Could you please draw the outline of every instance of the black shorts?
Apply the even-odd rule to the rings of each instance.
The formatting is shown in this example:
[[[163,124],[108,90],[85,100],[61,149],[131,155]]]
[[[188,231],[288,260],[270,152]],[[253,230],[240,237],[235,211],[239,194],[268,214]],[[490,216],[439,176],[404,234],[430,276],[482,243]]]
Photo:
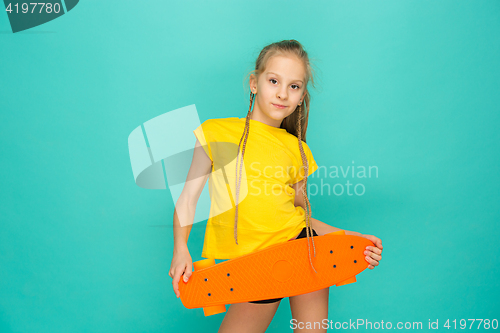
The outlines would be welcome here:
[[[250,303],[261,304],[272,303],[280,301],[280,300],[284,298],[277,298],[273,299],[268,299],[264,300],[254,301],[248,302]],[[298,235],[296,239],[302,238],[306,238],[307,236],[307,229],[304,227],[299,235]],[[312,230],[313,232],[313,236],[318,236],[318,235],[313,228]]]

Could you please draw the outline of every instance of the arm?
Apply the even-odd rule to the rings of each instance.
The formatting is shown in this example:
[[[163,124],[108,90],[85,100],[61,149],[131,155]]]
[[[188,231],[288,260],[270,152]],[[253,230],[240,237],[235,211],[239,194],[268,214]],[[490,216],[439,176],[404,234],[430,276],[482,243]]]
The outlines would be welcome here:
[[[202,148],[200,143],[197,139],[194,150],[192,162],[183,189],[177,202],[174,212],[174,250],[184,249],[187,248],[187,243],[194,219],[197,203],[210,173],[212,162],[206,153]]]
[[[173,257],[169,274],[173,279],[172,283],[174,291],[179,298],[180,296],[178,285],[181,275],[184,274],[184,280],[186,283],[192,273],[192,260],[188,250],[187,243],[194,219],[197,203],[211,170],[212,161],[203,149],[199,141],[196,140],[192,161],[184,187],[179,198],[176,203],[173,221],[174,245]]]
[[[333,232],[338,231],[344,229],[337,228],[320,221],[311,217],[310,218],[311,224],[319,236],[321,236]],[[301,188],[305,180],[301,180],[301,181],[297,183],[292,185],[295,191],[295,199],[294,203],[296,207],[301,206],[306,210],[306,206]],[[352,231],[344,230],[347,235],[361,236],[361,233]]]
[[[351,235],[363,237],[368,239],[372,241],[376,246],[368,246],[364,254],[366,255],[365,260],[369,263],[368,268],[370,269],[374,269],[374,267],[379,265],[379,261],[381,260],[382,246],[382,241],[378,238],[372,235],[365,235],[358,232],[344,230],[346,235]],[[311,224],[316,232],[320,236],[333,232],[338,231],[342,229],[331,226],[316,219],[310,217]],[[294,203],[296,207],[301,206],[306,210],[306,206],[304,200],[303,194],[301,188],[304,180],[303,180],[291,186],[295,189],[295,199]]]

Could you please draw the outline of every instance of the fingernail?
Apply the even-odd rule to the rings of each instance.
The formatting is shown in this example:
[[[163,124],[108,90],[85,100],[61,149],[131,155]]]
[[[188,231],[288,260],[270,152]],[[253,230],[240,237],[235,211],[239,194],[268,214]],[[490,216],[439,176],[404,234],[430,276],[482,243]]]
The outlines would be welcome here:
[[[188,280],[188,278],[186,277],[184,277],[184,281],[187,282]]]

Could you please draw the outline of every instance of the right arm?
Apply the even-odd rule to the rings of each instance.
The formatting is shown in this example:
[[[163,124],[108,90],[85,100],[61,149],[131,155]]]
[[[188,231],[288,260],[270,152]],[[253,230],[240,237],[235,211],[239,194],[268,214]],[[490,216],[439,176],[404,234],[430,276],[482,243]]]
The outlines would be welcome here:
[[[206,153],[197,138],[192,161],[184,187],[174,209],[173,227],[174,239],[174,246],[172,262],[169,274],[173,279],[172,283],[174,291],[178,298],[180,294],[178,286],[180,278],[184,273],[184,280],[186,283],[192,273],[192,260],[188,250],[187,243],[194,219],[197,203],[211,170],[212,161]]]

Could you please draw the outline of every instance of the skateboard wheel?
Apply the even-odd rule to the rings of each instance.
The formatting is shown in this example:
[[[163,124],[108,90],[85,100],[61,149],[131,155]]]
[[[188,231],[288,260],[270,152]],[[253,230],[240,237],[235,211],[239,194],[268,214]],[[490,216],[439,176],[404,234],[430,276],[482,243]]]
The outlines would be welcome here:
[[[205,316],[209,316],[225,312],[226,310],[226,309],[225,305],[219,305],[215,306],[205,307],[203,308],[204,314]]]
[[[336,284],[337,287],[340,286],[356,282],[356,276],[354,276],[352,277],[347,279],[340,282]]]
[[[210,267],[215,265],[215,259],[211,258],[207,259],[201,260],[193,263],[195,271],[205,268]]]

